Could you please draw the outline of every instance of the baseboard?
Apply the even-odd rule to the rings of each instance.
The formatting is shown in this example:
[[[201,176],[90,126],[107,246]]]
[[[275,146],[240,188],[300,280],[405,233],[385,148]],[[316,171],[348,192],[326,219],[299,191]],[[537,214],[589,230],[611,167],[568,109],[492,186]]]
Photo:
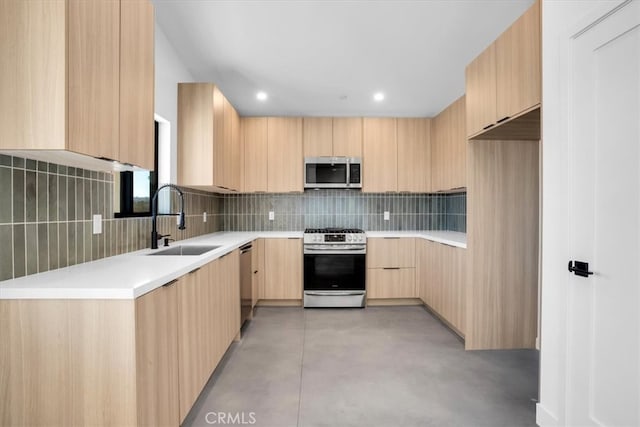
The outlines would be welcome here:
[[[547,426],[558,426],[559,422],[558,418],[546,409],[541,403],[536,403],[536,424],[542,427]]]
[[[411,306],[422,305],[422,301],[417,298],[410,298],[376,299],[372,299],[368,298],[366,302],[367,306]]]
[[[464,342],[465,338],[465,334],[457,328],[441,315],[427,304],[420,300],[420,304],[424,306],[427,311],[435,317],[449,329],[452,331]]]
[[[289,307],[293,306],[297,307],[302,306],[302,301],[301,299],[297,299],[295,300],[259,300],[256,304],[256,306],[260,307],[261,306],[285,306]]]

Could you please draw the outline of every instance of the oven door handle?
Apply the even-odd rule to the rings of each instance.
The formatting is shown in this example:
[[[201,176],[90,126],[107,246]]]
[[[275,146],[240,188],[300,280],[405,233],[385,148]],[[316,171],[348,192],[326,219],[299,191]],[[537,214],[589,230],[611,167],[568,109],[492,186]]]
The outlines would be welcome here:
[[[304,292],[306,295],[321,296],[349,296],[362,295],[366,292],[364,291],[325,291],[327,292],[319,291],[306,291]]]

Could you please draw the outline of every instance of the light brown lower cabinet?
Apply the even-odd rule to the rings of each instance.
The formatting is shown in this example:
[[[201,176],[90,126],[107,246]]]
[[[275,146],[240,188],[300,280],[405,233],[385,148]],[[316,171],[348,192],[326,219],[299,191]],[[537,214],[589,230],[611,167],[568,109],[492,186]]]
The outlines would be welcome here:
[[[413,298],[417,297],[415,282],[415,268],[386,267],[388,268],[375,268],[367,270],[367,298],[372,299],[403,298]]]
[[[418,293],[423,302],[438,315],[456,329],[458,333],[464,336],[465,322],[465,312],[466,302],[465,298],[466,274],[466,249],[451,246],[431,241],[422,240],[417,242],[416,247],[417,283]]]
[[[264,244],[265,268],[265,277],[263,298],[267,300],[302,300],[303,276],[303,260],[302,239],[298,238],[289,239],[281,238],[274,239],[265,239]]]
[[[265,263],[264,239],[258,239],[253,242],[252,269],[252,308],[256,305],[257,301],[264,298]]]
[[[15,426],[67,425],[115,426],[179,426],[227,349],[240,331],[239,255],[237,250],[134,300],[0,300],[0,387],[3,397],[0,406],[0,425]]]

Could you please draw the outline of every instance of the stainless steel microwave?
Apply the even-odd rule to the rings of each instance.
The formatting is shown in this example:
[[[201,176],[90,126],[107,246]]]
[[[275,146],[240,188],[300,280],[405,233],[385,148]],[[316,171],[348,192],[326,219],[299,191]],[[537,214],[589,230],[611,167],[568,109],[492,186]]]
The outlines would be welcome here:
[[[361,159],[354,157],[305,157],[304,168],[304,188],[351,188],[355,189],[362,188],[361,167]]]

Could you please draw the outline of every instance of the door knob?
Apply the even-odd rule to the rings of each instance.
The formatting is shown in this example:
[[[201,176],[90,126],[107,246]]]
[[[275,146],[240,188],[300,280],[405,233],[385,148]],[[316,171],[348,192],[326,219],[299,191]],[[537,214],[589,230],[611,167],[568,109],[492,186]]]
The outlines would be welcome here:
[[[594,274],[593,272],[589,271],[589,265],[587,262],[577,261],[569,261],[568,268],[569,272],[573,272],[576,276],[587,277]]]

